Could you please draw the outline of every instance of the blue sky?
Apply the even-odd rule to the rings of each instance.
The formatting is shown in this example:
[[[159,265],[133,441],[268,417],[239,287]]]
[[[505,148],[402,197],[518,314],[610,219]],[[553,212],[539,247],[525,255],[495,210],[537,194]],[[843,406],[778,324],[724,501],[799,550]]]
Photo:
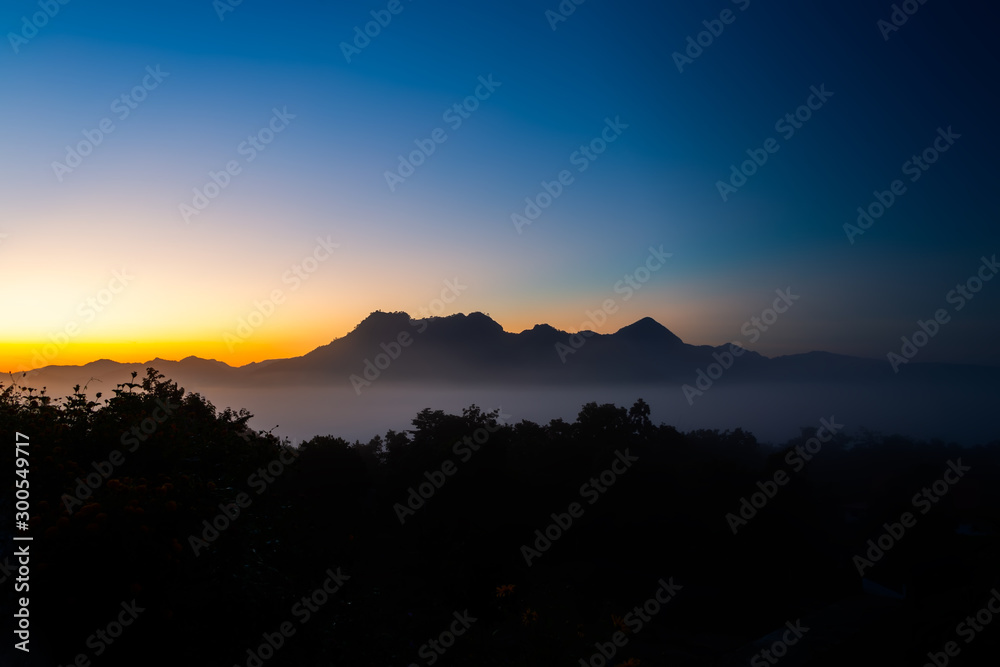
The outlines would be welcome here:
[[[389,2],[243,2],[222,14],[210,0],[146,3],[69,1],[32,32],[43,3],[12,0],[0,8],[0,80],[9,100],[0,110],[0,180],[6,210],[0,220],[0,306],[19,317],[5,327],[3,360],[13,367],[80,317],[78,304],[103,290],[117,269],[136,277],[60,351],[57,363],[78,363],[100,356],[132,360],[193,354],[238,363],[305,352],[345,333],[373,309],[420,312],[456,277],[469,286],[443,313],[485,311],[513,332],[543,321],[560,328],[611,331],[650,315],[690,343],[739,342],[742,323],[771,305],[775,289],[790,287],[802,298],[750,347],[770,356],[818,349],[882,358],[938,308],[951,308],[946,295],[1000,249],[996,221],[997,136],[992,89],[998,65],[991,29],[996,11],[971,2],[927,2],[885,39],[876,22],[891,15],[891,4],[850,2],[787,7],[753,0],[683,3],[586,1],[551,29],[557,1],[462,5],[401,0],[392,15]],[[914,360],[998,364],[1000,281],[988,282]],[[897,178],[908,188],[872,226],[850,242],[843,227]],[[520,234],[511,218],[565,169],[574,181]],[[223,336],[277,288],[288,299],[235,348]],[[672,258],[626,301],[612,287],[662,245]],[[724,202],[717,184],[772,137],[779,148]],[[900,169],[948,126],[960,137],[913,183]],[[440,127],[447,136],[412,174],[390,191],[384,176]],[[281,276],[314,251],[319,236],[339,246],[294,293]],[[774,127],[821,86],[833,94],[789,138]],[[600,136],[608,118],[628,126],[581,173],[572,154]],[[185,217],[182,208],[232,161],[239,169],[203,210]],[[71,148],[93,136],[105,118],[115,126],[72,171],[56,174]],[[475,94],[481,77],[499,84],[453,129],[444,112]],[[374,13],[392,20],[347,60],[342,47]],[[277,109],[288,120],[251,162],[239,146],[268,127]],[[681,72],[673,56],[704,31],[723,28]],[[152,71],[165,72],[123,119],[120,101]],[[602,327],[583,325],[607,297],[621,306]]]

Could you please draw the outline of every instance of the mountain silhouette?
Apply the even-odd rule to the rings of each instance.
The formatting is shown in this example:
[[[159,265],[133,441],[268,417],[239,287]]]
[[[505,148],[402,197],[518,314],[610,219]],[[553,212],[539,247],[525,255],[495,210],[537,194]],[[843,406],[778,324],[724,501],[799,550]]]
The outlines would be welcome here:
[[[648,344],[653,343],[676,347],[684,344],[682,340],[657,321],[648,316],[616,331],[615,335],[619,340],[641,344]]]
[[[539,383],[548,385],[591,383],[652,383],[693,384],[704,375],[713,380],[724,375],[726,382],[893,382],[966,383],[991,382],[996,370],[988,367],[911,363],[902,366],[896,375],[885,360],[855,357],[819,351],[769,358],[749,350],[733,357],[731,345],[694,345],[686,343],[656,320],[646,317],[610,333],[583,331],[572,334],[542,323],[518,333],[504,331],[501,325],[482,312],[416,319],[404,312],[374,311],[346,335],[298,357],[255,362],[239,367],[191,356],[178,361],[154,359],[141,364],[101,360],[80,366],[48,366],[32,374],[54,384],[85,382],[92,377],[122,378],[129,372],[153,366],[171,378],[196,385],[349,383],[351,377],[383,377],[406,382]]]

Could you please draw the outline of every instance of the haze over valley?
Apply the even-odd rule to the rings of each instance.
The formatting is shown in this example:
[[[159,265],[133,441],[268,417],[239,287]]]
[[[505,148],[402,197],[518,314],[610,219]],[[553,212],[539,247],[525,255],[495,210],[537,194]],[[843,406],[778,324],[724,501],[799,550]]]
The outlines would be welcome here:
[[[554,419],[573,420],[584,403],[595,402],[629,406],[642,397],[651,407],[651,418],[683,430],[744,428],[763,441],[783,442],[830,416],[847,425],[848,432],[871,431],[979,445],[998,438],[991,410],[1000,398],[995,368],[963,365],[907,363],[895,368],[888,361],[817,352],[770,358],[734,345],[711,346],[687,344],[649,317],[608,334],[589,332],[573,335],[544,324],[513,334],[482,313],[415,320],[405,313],[375,311],[347,335],[300,357],[237,366],[191,357],[178,361],[157,359],[131,364],[103,360],[80,366],[47,366],[17,381],[38,388],[45,386],[51,396],[68,396],[76,384],[107,395],[134,370],[141,376],[151,366],[190,391],[200,392],[218,407],[245,408],[255,415],[250,426],[290,438],[294,445],[315,435],[332,434],[361,442],[389,430],[407,430],[413,415],[426,407],[456,413],[473,403],[485,409],[502,408],[509,419],[546,423]]]

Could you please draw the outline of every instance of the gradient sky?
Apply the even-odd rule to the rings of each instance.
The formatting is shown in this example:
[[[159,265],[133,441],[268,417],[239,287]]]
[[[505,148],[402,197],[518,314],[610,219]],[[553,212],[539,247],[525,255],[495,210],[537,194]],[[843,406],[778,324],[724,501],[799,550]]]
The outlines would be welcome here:
[[[769,356],[820,349],[882,359],[940,307],[952,316],[915,360],[1000,364],[1000,280],[989,282],[958,312],[946,296],[999,250],[995,10],[972,0],[926,2],[886,40],[876,23],[892,14],[890,2],[778,3],[757,0],[669,3],[587,1],[553,28],[546,14],[558,1],[461,4],[400,0],[401,11],[348,61],[341,46],[391,2],[246,1],[219,15],[225,0],[68,2],[47,18],[36,1],[8,0],[1,9],[0,193],[0,369],[19,370],[45,364],[78,364],[100,358],[133,361],[196,355],[235,364],[301,354],[345,334],[374,309],[421,314],[456,280],[464,286],[452,303],[427,313],[487,312],[510,332],[545,322],[562,329],[610,332],[649,315],[692,344],[738,342]],[[843,227],[897,178],[907,191],[852,245]],[[744,322],[772,304],[775,289],[789,287],[801,299],[753,344],[740,332]],[[716,184],[771,136],[780,148],[725,202]],[[532,224],[517,230],[510,217],[566,169],[574,179]],[[962,137],[913,183],[900,169],[950,125]],[[392,191],[384,175],[440,127],[447,139]],[[735,19],[680,73],[673,57],[726,8]],[[186,220],[179,208],[232,160],[240,170],[204,209]],[[614,286],[661,246],[673,256],[627,300]],[[806,102],[814,85],[834,94],[787,140],[774,123]],[[571,156],[601,134],[608,117],[629,125],[583,172]],[[490,77],[500,84],[456,129],[443,115]],[[251,161],[244,143],[269,125],[276,109],[295,115]],[[283,301],[236,343],[237,325],[277,290]],[[101,140],[70,172],[55,167],[87,134]],[[144,83],[151,87],[125,118],[121,97]],[[604,323],[587,319],[608,298],[619,308]],[[337,246],[323,262],[310,263],[320,237]],[[290,273],[296,265],[314,269],[304,281]]]

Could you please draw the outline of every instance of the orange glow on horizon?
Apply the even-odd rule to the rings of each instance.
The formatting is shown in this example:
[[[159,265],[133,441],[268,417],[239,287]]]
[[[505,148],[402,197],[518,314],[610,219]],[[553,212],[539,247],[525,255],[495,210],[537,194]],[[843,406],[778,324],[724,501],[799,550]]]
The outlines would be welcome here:
[[[176,361],[192,356],[220,361],[235,367],[261,361],[301,356],[349,333],[367,314],[349,323],[334,327],[327,323],[309,328],[301,327],[292,335],[287,328],[274,332],[265,326],[253,332],[243,340],[225,338],[218,334],[206,336],[145,337],[146,330],[118,340],[77,339],[59,342],[53,339],[2,341],[0,345],[0,373],[27,371],[51,365],[78,366],[104,359],[125,363],[143,363],[157,358]],[[573,317],[564,313],[559,317],[549,309],[537,308],[521,309],[516,313],[495,312],[489,314],[506,332],[519,333],[542,323],[572,333],[580,330],[588,321],[581,307],[579,316]],[[610,315],[602,326],[586,327],[603,334],[612,333],[646,316],[633,314],[630,310]],[[648,314],[689,342],[679,331],[654,313]]]
[[[21,372],[52,365],[78,366],[104,359],[125,363],[144,363],[156,358],[175,361],[191,356],[220,361],[233,366],[241,366],[254,362],[300,356],[331,341],[277,340],[251,338],[230,348],[222,340],[194,341],[137,341],[101,343],[73,342],[60,347],[48,341],[0,343],[0,373]]]

